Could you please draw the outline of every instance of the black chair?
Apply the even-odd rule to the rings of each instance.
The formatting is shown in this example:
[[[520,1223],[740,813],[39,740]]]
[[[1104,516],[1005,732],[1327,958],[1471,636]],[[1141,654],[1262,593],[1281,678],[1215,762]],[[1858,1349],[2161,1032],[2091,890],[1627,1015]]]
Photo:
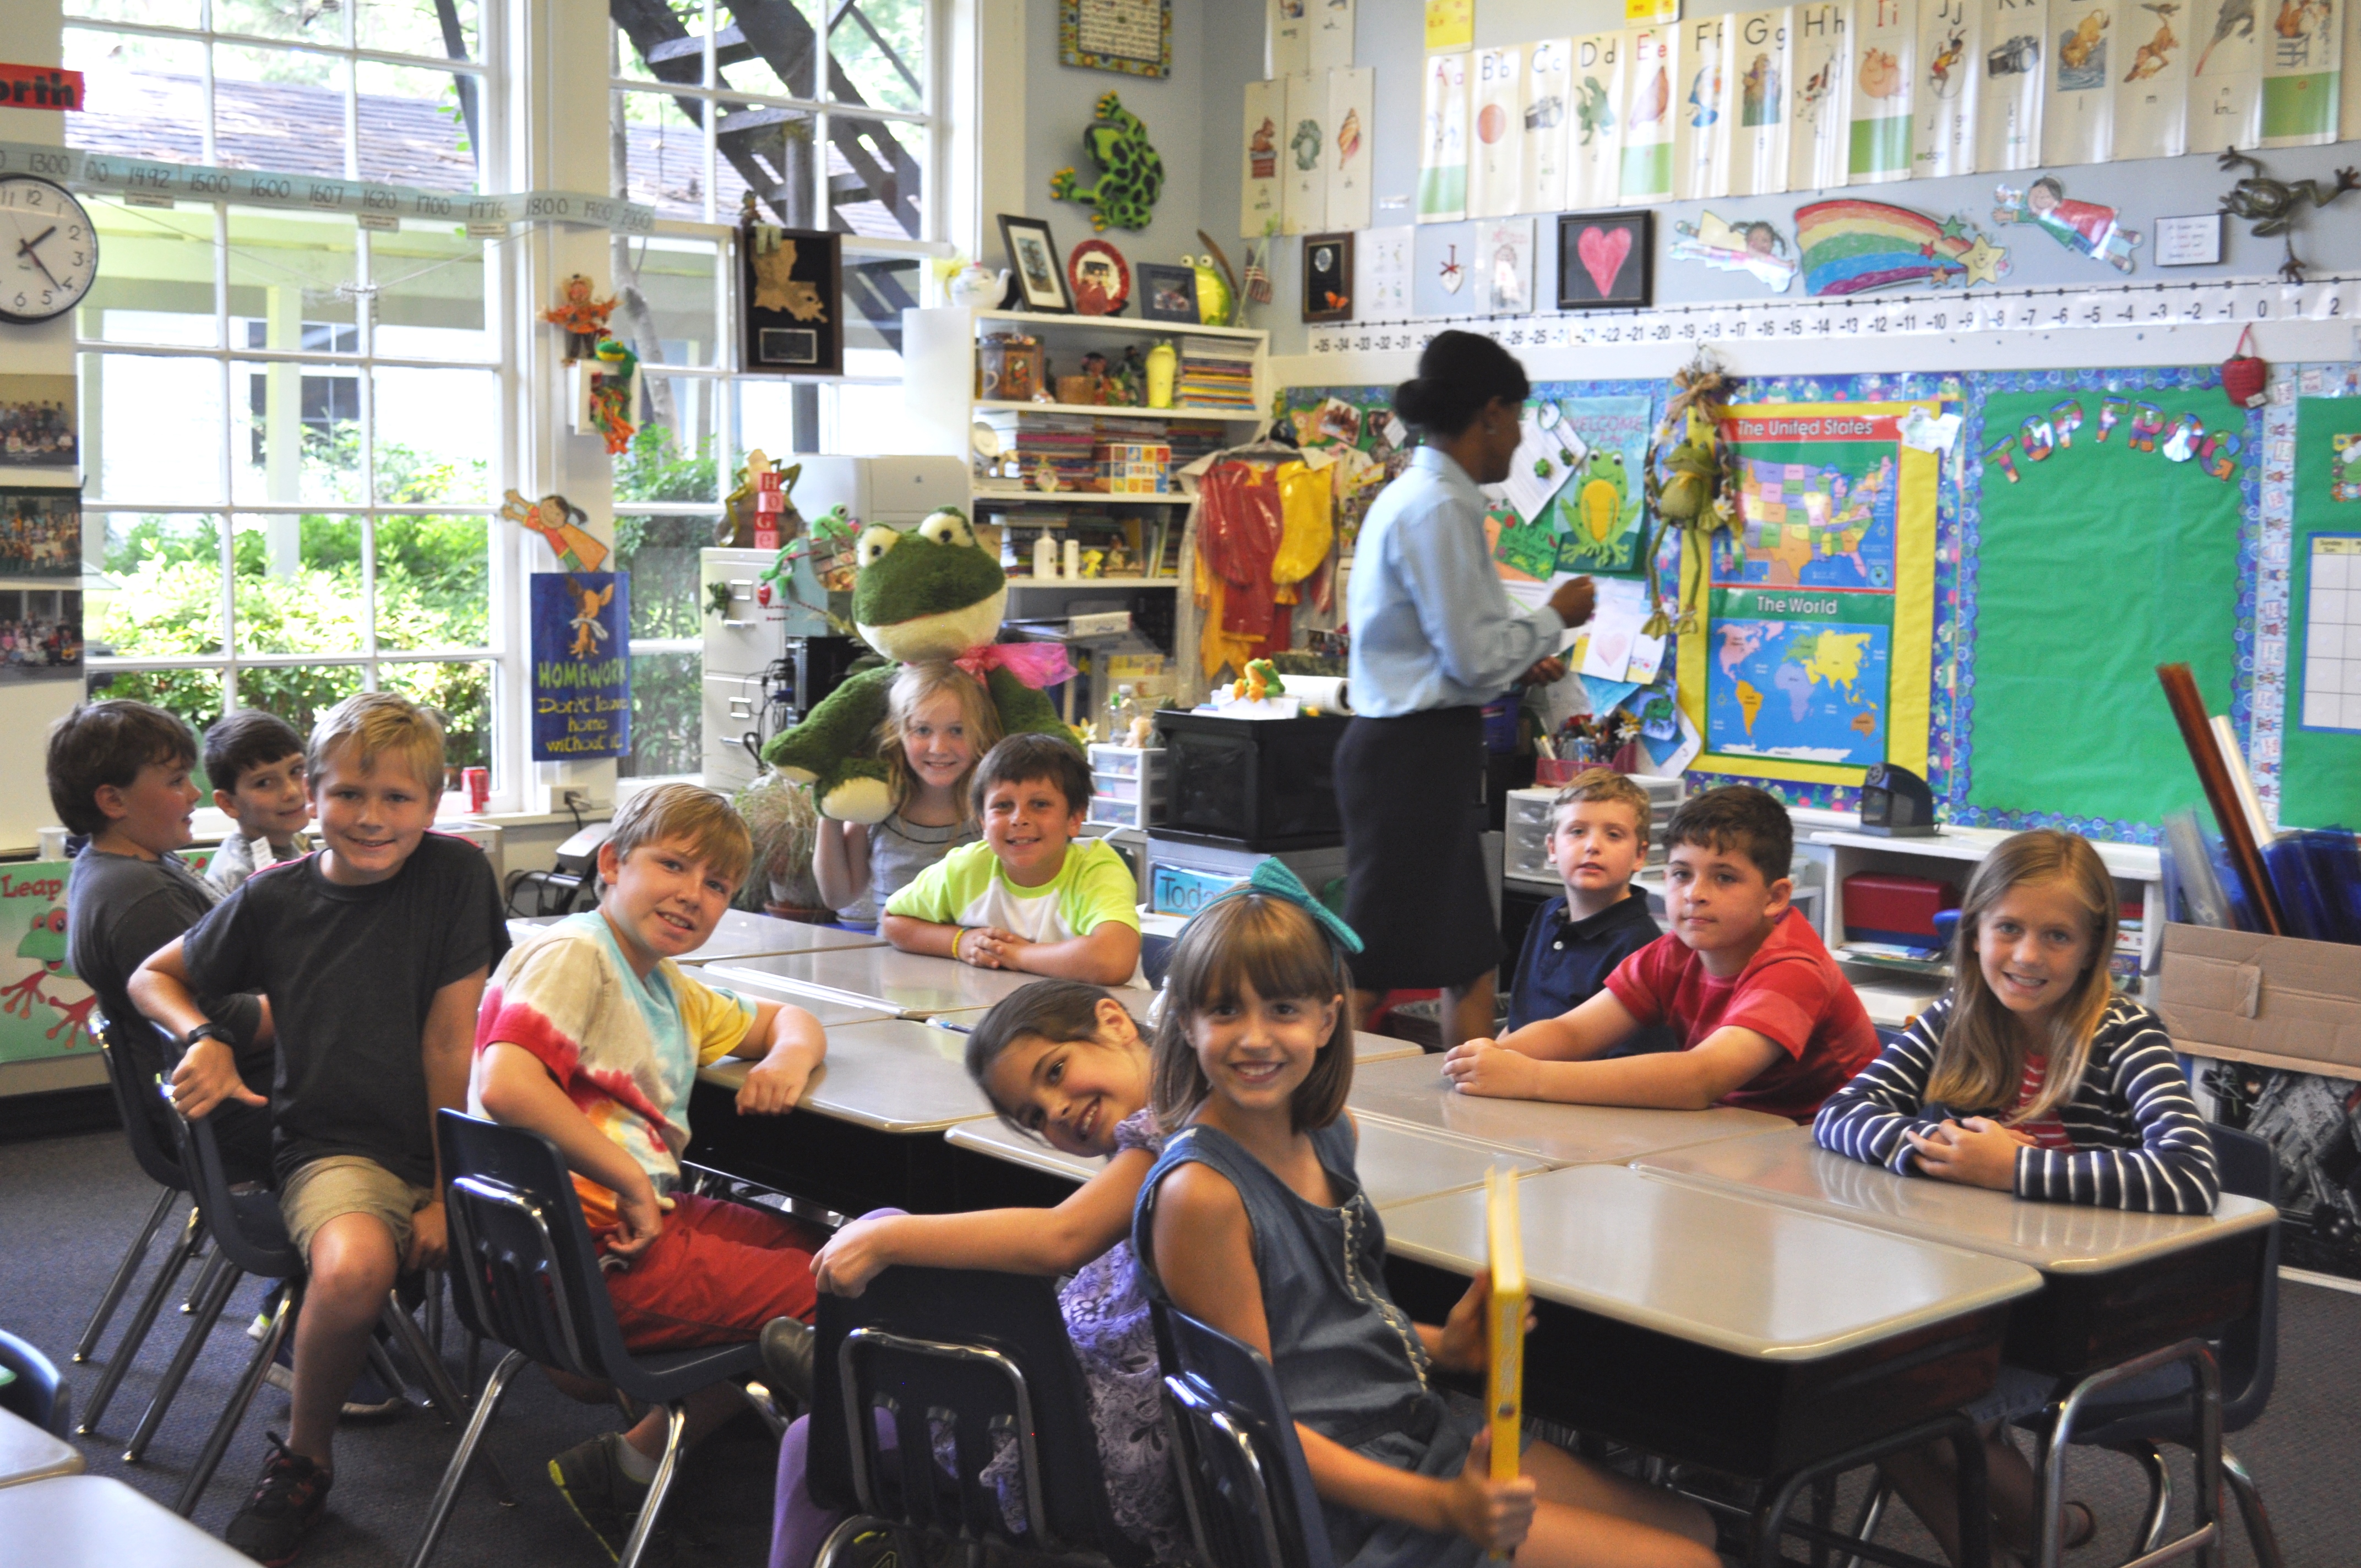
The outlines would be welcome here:
[[[0,1366],[15,1376],[0,1388],[0,1408],[60,1438],[65,1437],[69,1422],[71,1389],[63,1385],[56,1365],[36,1347],[14,1334],[0,1330]]]
[[[1160,1302],[1153,1308],[1167,1410],[1171,1418],[1180,1462],[1181,1494],[1200,1560],[1231,1568],[1334,1568],[1322,1511],[1294,1428],[1270,1364],[1259,1352]]]
[[[1144,1568],[1149,1554],[1115,1524],[1106,1493],[1085,1387],[1050,1279],[1005,1273],[897,1266],[882,1271],[858,1298],[821,1295],[818,1315],[807,1486],[815,1501],[852,1514],[830,1537],[814,1568],[827,1568],[855,1537],[881,1528],[906,1540],[903,1562],[929,1561],[915,1538],[984,1551],[997,1549],[1126,1568]]]
[[[570,1174],[555,1145],[536,1132],[496,1124],[445,1109],[436,1119],[446,1192],[455,1309],[470,1332],[511,1347],[483,1387],[465,1434],[441,1480],[410,1563],[419,1568],[431,1557],[470,1464],[513,1376],[529,1362],[613,1387],[619,1395],[670,1411],[665,1447],[641,1515],[620,1558],[621,1568],[636,1568],[676,1473],[687,1396],[710,1384],[758,1372],[763,1363],[756,1342],[638,1354],[626,1349]]]

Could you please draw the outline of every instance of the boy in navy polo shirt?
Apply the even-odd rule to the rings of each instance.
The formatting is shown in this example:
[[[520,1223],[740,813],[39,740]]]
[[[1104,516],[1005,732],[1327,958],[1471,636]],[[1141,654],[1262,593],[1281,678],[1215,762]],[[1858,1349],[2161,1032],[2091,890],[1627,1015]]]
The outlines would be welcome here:
[[[1604,767],[1587,770],[1563,787],[1552,803],[1552,825],[1544,847],[1565,891],[1542,906],[1528,928],[1512,985],[1509,1014],[1510,1031],[1567,1013],[1597,994],[1620,961],[1661,936],[1644,896],[1630,882],[1647,856],[1651,804],[1644,791],[1620,773]],[[1619,1057],[1675,1048],[1679,1043],[1668,1028],[1642,1028],[1605,1053]]]

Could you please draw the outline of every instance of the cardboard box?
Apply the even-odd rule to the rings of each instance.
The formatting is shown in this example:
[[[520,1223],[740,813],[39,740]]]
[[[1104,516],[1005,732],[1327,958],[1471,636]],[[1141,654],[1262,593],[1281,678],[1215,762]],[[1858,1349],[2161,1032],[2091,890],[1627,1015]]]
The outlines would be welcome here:
[[[2361,946],[2320,942],[2171,923],[2164,930],[2158,1009],[2177,1045],[2189,1054],[2361,1080]]]

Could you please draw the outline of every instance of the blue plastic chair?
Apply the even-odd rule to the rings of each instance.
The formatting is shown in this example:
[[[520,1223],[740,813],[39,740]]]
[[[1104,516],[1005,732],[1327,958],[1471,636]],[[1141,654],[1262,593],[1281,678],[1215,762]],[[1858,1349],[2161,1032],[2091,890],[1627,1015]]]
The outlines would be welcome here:
[[[1323,1517],[1290,1414],[1268,1360],[1249,1346],[1159,1302],[1152,1307],[1163,1376],[1163,1391],[1178,1449],[1182,1498],[1200,1560],[1229,1568],[1334,1568]]]
[[[62,1383],[56,1365],[35,1346],[15,1335],[0,1330],[0,1365],[15,1376],[0,1388],[0,1408],[61,1439],[67,1435],[71,1390]]]

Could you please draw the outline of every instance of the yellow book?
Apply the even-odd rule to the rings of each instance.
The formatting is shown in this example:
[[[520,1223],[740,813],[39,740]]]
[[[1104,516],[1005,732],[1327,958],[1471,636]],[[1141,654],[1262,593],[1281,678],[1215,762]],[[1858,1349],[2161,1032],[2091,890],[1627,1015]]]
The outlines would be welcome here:
[[[1528,1296],[1523,1262],[1517,1183],[1512,1173],[1496,1168],[1487,1171],[1486,1189],[1490,1283],[1488,1308],[1488,1367],[1487,1384],[1487,1412],[1491,1432],[1490,1475],[1495,1480],[1511,1480],[1520,1474],[1522,1365]]]

